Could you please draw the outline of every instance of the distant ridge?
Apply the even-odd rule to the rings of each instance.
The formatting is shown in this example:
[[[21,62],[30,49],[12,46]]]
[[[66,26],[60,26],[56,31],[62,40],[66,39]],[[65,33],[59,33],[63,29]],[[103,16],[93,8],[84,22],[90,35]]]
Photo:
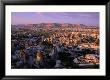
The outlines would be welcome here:
[[[89,26],[82,24],[78,24],[64,23],[40,23],[38,24],[21,24],[15,25],[11,25],[12,29],[22,28],[26,28],[30,29],[35,28],[99,28],[99,26],[91,26],[93,25]]]

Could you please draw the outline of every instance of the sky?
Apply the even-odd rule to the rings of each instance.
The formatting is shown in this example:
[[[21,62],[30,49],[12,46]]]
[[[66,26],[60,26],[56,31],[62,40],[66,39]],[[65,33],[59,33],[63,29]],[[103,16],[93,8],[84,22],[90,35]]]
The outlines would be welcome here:
[[[21,24],[30,24],[45,23],[65,23],[80,24],[91,25],[95,26],[99,26],[99,12],[12,12],[11,15],[11,23],[12,25]]]

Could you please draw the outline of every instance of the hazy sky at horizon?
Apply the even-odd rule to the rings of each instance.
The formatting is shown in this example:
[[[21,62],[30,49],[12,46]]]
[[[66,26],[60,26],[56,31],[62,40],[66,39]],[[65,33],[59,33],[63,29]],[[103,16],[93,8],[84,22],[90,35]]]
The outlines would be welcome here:
[[[66,23],[79,24],[92,25],[99,26],[99,12],[12,12],[11,15],[11,24],[30,24],[45,23]]]

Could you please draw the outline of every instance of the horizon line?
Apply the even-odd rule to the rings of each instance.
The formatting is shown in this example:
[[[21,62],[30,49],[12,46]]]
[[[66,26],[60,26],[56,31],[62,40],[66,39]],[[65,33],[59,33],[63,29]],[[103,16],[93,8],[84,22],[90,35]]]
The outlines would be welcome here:
[[[53,23],[60,24],[78,24],[78,25],[82,24],[86,26],[100,26],[98,25],[89,25],[81,23],[60,23],[56,22],[50,23],[43,22],[41,23],[33,23],[21,24],[10,24],[13,25],[24,25],[37,24],[55,24]]]

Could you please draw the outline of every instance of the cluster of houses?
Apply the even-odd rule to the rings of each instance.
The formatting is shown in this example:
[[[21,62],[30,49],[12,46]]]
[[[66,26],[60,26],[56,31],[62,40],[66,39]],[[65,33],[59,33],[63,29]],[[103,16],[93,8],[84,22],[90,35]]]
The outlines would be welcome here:
[[[12,32],[11,51],[12,56],[10,57],[12,58],[11,60],[12,68],[28,68],[43,69],[48,68],[46,69],[68,68],[70,69],[75,68],[84,67],[89,65],[91,68],[95,68],[90,66],[97,65],[99,66],[99,35],[98,30],[92,29],[91,30],[89,29],[85,30],[81,29],[82,31],[75,31],[63,29],[64,30],[59,29],[59,30],[53,29],[46,32],[47,31],[40,30],[40,33],[44,33],[42,34],[33,33],[36,31],[21,29],[16,31]]]

